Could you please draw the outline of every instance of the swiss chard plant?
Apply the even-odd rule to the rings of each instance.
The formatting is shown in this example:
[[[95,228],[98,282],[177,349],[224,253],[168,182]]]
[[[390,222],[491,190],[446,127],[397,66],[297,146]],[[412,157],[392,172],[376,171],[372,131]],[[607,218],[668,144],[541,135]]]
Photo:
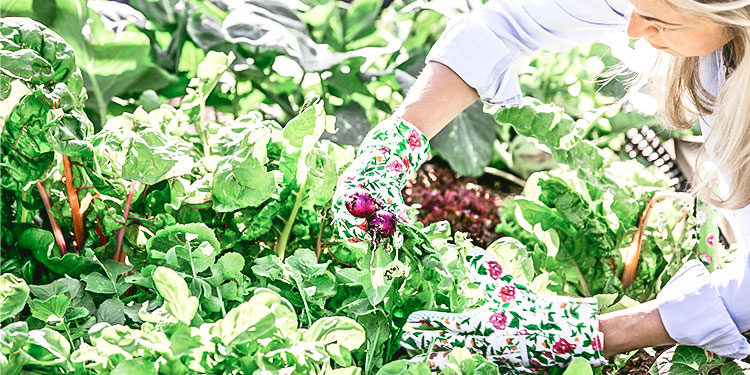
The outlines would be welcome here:
[[[549,273],[550,289],[572,295],[623,294],[622,275],[626,268],[638,268],[635,284],[626,285],[628,296],[643,301],[653,298],[660,288],[674,273],[682,261],[695,256],[695,232],[690,230],[691,214],[683,214],[686,204],[676,192],[671,194],[680,199],[665,201],[658,205],[656,220],[651,220],[643,236],[640,263],[628,259],[638,255],[628,249],[635,244],[639,220],[647,204],[657,192],[668,190],[667,177],[653,167],[647,168],[635,161],[622,161],[609,150],[601,148],[583,138],[584,129],[581,122],[576,122],[559,107],[541,103],[533,98],[518,107],[495,110],[493,115],[499,123],[512,125],[519,134],[536,138],[538,142],[548,148],[560,167],[552,171],[533,174],[527,182],[523,193],[502,209],[504,221],[498,229],[518,238],[534,250],[533,257],[536,269]]]

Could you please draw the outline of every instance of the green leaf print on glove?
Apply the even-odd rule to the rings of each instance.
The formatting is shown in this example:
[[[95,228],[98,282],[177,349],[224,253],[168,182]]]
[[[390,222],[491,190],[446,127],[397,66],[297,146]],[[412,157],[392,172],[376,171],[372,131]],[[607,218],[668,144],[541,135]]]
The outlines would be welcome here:
[[[463,347],[496,363],[500,368],[514,374],[538,371],[545,367],[565,365],[575,358],[584,358],[596,367],[607,362],[603,355],[603,334],[598,331],[597,304],[594,298],[582,299],[539,295],[503,271],[502,267],[494,257],[481,248],[472,248],[465,260],[470,277],[485,293],[485,304],[478,309],[458,314],[429,311],[416,311],[409,316],[401,344],[405,349],[425,351],[434,343],[428,362],[432,368],[441,368],[447,364],[451,348]],[[425,360],[425,354],[414,357],[414,360]]]
[[[338,229],[340,236],[350,242],[358,242],[362,241],[373,242],[373,229],[368,227],[366,218],[355,217],[348,211],[344,202],[354,193],[365,192],[375,198],[382,209],[394,214],[399,221],[408,222],[405,205],[401,193],[410,173],[419,167],[428,158],[430,149],[426,136],[413,125],[401,119],[392,118],[381,123],[370,131],[361,145],[356,158],[340,178],[333,199],[334,224]],[[403,236],[397,231],[394,236],[397,248]]]

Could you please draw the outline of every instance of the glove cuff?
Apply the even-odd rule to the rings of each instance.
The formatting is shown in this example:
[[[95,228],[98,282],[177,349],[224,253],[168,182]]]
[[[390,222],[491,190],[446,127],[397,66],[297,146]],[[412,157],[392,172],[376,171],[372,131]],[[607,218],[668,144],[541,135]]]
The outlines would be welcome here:
[[[430,147],[427,137],[414,125],[398,117],[393,117],[379,124],[369,132],[360,146],[357,157],[358,160],[365,160],[369,161],[367,170],[380,169],[386,175],[397,177],[394,181],[398,181],[400,187],[404,187],[409,172],[420,167],[429,157]]]
[[[593,366],[605,366],[608,362],[603,353],[604,335],[599,331],[598,310],[598,304],[595,298],[575,299],[563,297],[550,297],[544,296],[544,301],[550,305],[543,306],[549,330],[545,331],[555,333],[548,336],[546,342],[547,350],[533,353],[533,358],[529,358],[529,364],[533,367],[542,367],[566,365],[574,358],[584,358]]]

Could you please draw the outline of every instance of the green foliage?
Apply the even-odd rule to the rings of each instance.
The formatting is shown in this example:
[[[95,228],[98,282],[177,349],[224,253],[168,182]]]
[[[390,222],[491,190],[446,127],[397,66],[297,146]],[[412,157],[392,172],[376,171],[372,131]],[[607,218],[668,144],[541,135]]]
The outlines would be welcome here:
[[[23,308],[29,295],[29,287],[24,281],[10,274],[3,274],[0,278],[0,321],[3,321],[19,313]]]
[[[650,369],[648,374],[655,375],[692,375],[705,374],[716,368],[720,368],[721,375],[740,374],[745,374],[750,368],[749,364],[739,361],[727,361],[719,357],[700,348],[684,346],[678,345],[669,349],[660,355]]]
[[[521,196],[516,197],[512,205],[504,209],[505,223],[498,228],[522,240],[533,252],[534,266],[540,273],[548,273],[550,290],[574,295],[591,296],[596,294],[623,293],[619,275],[624,264],[621,250],[627,246],[637,227],[639,215],[654,193],[667,188],[667,178],[654,167],[647,168],[635,161],[620,161],[608,151],[584,139],[581,124],[572,120],[561,108],[551,104],[543,104],[535,99],[526,99],[522,106],[494,110],[493,116],[501,124],[511,125],[520,135],[533,137],[550,150],[553,157],[562,167],[552,171],[535,173],[529,178]],[[680,262],[671,263],[671,259],[683,259],[694,255],[695,239],[683,230],[674,231],[681,219],[682,203],[667,202],[658,207],[662,212],[645,237],[642,266],[638,269],[637,282],[628,289],[628,294],[640,300],[651,299],[666,280],[673,275]]]

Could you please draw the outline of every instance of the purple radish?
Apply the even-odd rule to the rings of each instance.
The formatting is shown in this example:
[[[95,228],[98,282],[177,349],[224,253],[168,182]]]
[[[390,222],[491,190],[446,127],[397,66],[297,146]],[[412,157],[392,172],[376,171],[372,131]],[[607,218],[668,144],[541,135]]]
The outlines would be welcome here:
[[[397,220],[395,215],[385,210],[379,210],[370,218],[368,223],[369,227],[375,230],[377,234],[381,237],[390,237],[395,233],[397,225]]]
[[[348,211],[354,216],[360,218],[368,218],[380,208],[376,200],[367,192],[362,191],[360,192],[355,192],[350,195],[345,202]]]

